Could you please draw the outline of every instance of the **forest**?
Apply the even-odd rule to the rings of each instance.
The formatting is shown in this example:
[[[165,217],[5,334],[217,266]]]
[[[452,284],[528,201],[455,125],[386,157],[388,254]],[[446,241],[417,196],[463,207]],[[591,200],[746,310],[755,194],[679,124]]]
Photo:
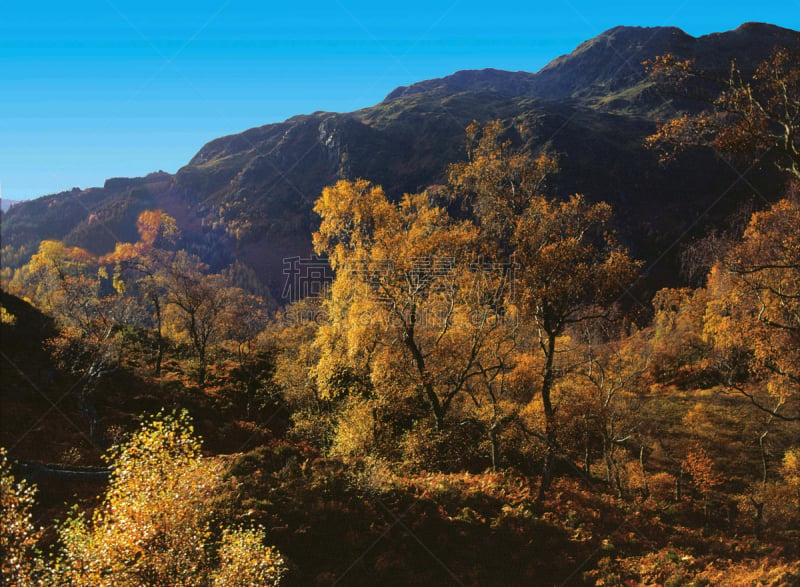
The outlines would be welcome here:
[[[654,84],[683,97],[708,98],[705,109],[665,122],[646,141],[665,163],[690,148],[710,148],[728,161],[765,161],[781,170],[786,184],[699,238],[682,244],[683,285],[647,294],[641,285],[653,261],[638,260],[614,225],[616,209],[578,194],[553,193],[564,153],[519,147],[531,129],[506,119],[474,123],[465,129],[466,159],[449,164],[445,183],[395,199],[366,179],[342,179],[324,189],[315,202],[314,256],[295,258],[285,272],[291,303],[279,306],[247,265],[235,261],[217,272],[186,247],[177,219],[161,209],[143,210],[136,221],[138,233],[102,254],[47,238],[26,258],[3,263],[0,308],[3,359],[0,545],[3,585],[715,585],[794,585],[800,574],[800,53],[778,49],[749,76],[735,68],[722,79],[668,53],[647,64]]]

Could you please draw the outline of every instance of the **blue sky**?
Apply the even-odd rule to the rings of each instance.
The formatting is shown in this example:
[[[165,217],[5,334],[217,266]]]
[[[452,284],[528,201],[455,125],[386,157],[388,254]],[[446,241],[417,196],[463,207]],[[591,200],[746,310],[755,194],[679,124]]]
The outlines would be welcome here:
[[[75,187],[98,186],[108,177],[141,175],[160,169],[174,173],[209,139],[315,110],[348,111],[372,105],[396,87],[466,69],[493,67],[502,69],[536,71],[553,58],[571,51],[578,43],[617,25],[678,26],[694,36],[735,28],[744,21],[760,21],[800,30],[800,0],[676,0],[668,2],[559,0],[539,1],[411,0],[387,4],[349,0],[279,2],[240,0],[196,0],[189,2],[138,0],[79,0],[75,3],[0,0],[0,184],[4,198],[28,198]]]

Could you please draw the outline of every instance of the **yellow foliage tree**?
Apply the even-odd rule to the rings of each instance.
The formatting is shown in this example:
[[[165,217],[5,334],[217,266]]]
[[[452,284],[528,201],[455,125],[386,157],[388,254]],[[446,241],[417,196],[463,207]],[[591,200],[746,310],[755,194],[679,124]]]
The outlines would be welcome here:
[[[496,120],[482,126],[476,121],[467,128],[467,161],[453,164],[448,169],[448,191],[451,197],[467,206],[479,223],[482,235],[487,245],[485,253],[492,258],[510,254],[515,227],[514,220],[528,208],[532,199],[543,194],[549,178],[558,171],[558,162],[553,154],[544,150],[534,156],[525,152],[513,149],[511,141],[502,139],[505,131],[502,121]]]
[[[225,531],[219,544],[214,537],[215,512],[208,504],[219,490],[224,467],[220,461],[203,457],[186,413],[146,421],[141,430],[127,444],[112,448],[107,457],[113,466],[111,483],[103,503],[87,521],[83,516],[72,517],[59,530],[63,550],[52,571],[55,584],[93,587],[155,585],[197,586],[209,584],[213,576],[215,585],[275,585],[283,573],[283,560],[274,550],[263,545],[263,531]]]
[[[137,224],[140,237],[137,243],[117,243],[113,252],[102,258],[101,263],[115,265],[114,287],[120,293],[134,293],[128,290],[137,290],[145,307],[149,306],[152,311],[152,321],[147,326],[154,325],[156,336],[156,354],[154,370],[156,376],[160,375],[165,347],[163,331],[167,291],[167,272],[174,254],[170,250],[179,236],[176,220],[160,210],[147,210],[140,213]]]
[[[361,372],[360,385],[402,394],[406,390],[414,390],[428,406],[439,431],[443,429],[456,396],[466,392],[469,380],[480,375],[479,359],[493,333],[501,327],[500,298],[493,298],[474,264],[477,231],[471,223],[453,221],[443,209],[432,205],[426,194],[405,195],[397,205],[390,202],[381,188],[362,180],[354,182],[342,181],[325,190],[314,208],[322,217],[321,229],[313,235],[317,252],[326,254],[337,273],[327,305],[328,321],[320,327],[316,342],[323,350],[316,372],[321,393],[333,396],[357,382],[352,378]]]
[[[366,413],[351,406],[342,416],[335,438],[341,441],[344,453],[357,454],[355,439],[379,445],[382,434],[393,440],[387,445],[397,447],[396,437],[405,434],[409,440],[408,451],[422,436],[433,444],[421,453],[435,454],[452,449],[445,437],[470,428],[489,440],[494,464],[498,461],[498,430],[514,414],[514,406],[502,400],[509,390],[504,380],[515,344],[516,312],[508,295],[511,277],[508,267],[481,261],[478,227],[469,221],[455,221],[425,193],[406,195],[396,204],[389,201],[382,189],[363,180],[342,181],[326,189],[314,208],[323,218],[314,240],[317,252],[328,256],[336,275],[325,304],[325,320],[319,327],[314,344],[319,358],[313,370],[320,396],[333,401],[349,394],[370,402],[373,412]],[[440,466],[433,456],[426,466]],[[475,451],[479,442],[467,441]]]
[[[774,418],[791,421],[800,421],[800,204],[787,199],[776,203],[768,210],[754,214],[742,237],[712,269],[708,278],[709,299],[704,319],[704,334],[720,355],[718,365],[724,377],[724,385],[743,394],[758,408]]]
[[[273,380],[281,389],[284,400],[291,410],[293,423],[292,432],[299,437],[312,441],[321,446],[329,444],[332,434],[332,416],[330,408],[330,399],[319,391],[314,371],[320,360],[319,348],[314,344],[319,322],[323,317],[320,299],[306,298],[296,302],[277,314],[277,318],[273,324],[272,340],[277,350],[277,356]]]
[[[38,575],[42,572],[41,559],[35,548],[42,534],[42,529],[34,526],[31,510],[35,502],[35,488],[22,481],[17,482],[12,475],[10,466],[5,449],[0,448],[0,584],[24,587],[31,587],[38,584]]]
[[[703,336],[703,322],[707,301],[707,291],[704,287],[693,290],[688,288],[676,289],[667,288],[657,292],[652,302],[655,310],[653,329],[653,337],[650,344],[653,353],[651,370],[657,378],[675,377],[681,369],[691,366],[704,366],[709,354],[709,345]]]
[[[21,280],[37,306],[53,315],[60,329],[59,335],[48,341],[48,347],[56,362],[65,369],[79,376],[79,406],[89,421],[90,434],[96,434],[97,417],[91,401],[91,395],[99,379],[119,366],[122,349],[121,345],[120,326],[130,322],[132,306],[131,301],[109,287],[107,271],[97,258],[80,248],[68,247],[58,241],[42,241],[38,251],[26,266],[20,268],[15,277]]]

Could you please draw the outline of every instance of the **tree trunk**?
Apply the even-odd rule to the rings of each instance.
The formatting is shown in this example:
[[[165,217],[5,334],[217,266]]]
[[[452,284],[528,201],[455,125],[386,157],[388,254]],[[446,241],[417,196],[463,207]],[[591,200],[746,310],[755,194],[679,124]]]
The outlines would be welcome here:
[[[421,382],[422,388],[431,407],[436,422],[437,430],[441,432],[444,428],[444,420],[445,410],[440,401],[429,379],[425,364],[424,358],[414,339],[414,330],[413,325],[414,319],[412,313],[412,325],[406,329],[404,342],[411,353],[414,359]]]
[[[539,489],[538,499],[539,501],[543,500],[550,487],[552,480],[553,470],[555,459],[555,455],[553,451],[549,449],[544,461],[542,471],[542,477]]]
[[[81,391],[78,397],[78,408],[81,414],[86,418],[89,428],[89,438],[98,446],[103,446],[99,435],[99,420],[96,408],[91,400],[87,383]]]
[[[623,493],[620,476],[613,457],[614,446],[612,441],[606,440],[604,443],[604,459],[606,466],[607,483],[615,488],[617,493],[617,496],[621,498]]]
[[[156,312],[157,330],[156,329],[157,340],[157,352],[154,373],[156,377],[159,377],[161,373],[161,367],[163,359],[164,349],[164,341],[162,331],[162,321],[161,306],[157,298],[153,298]]]
[[[200,361],[198,375],[198,383],[202,388],[205,382],[206,376],[206,372],[207,366],[204,358],[201,358]]]
[[[551,392],[555,377],[553,365],[556,342],[556,334],[552,331],[548,336],[546,351],[546,359],[541,391],[542,402],[545,416],[546,430],[546,440],[548,447],[542,470],[542,475],[538,499],[542,500],[550,487],[552,480],[557,438],[556,431],[555,412],[551,400]]]
[[[766,487],[767,483],[768,473],[768,463],[766,450],[765,443],[765,439],[768,433],[768,430],[766,430],[759,436],[759,443],[762,466],[762,489]]]
[[[643,443],[640,447],[639,460],[642,477],[643,489],[643,496],[646,500],[650,496],[649,485],[647,479],[647,475],[645,470],[644,461],[644,447]]]
[[[751,502],[756,510],[755,521],[755,534],[756,538],[761,539],[762,529],[764,501],[757,501],[751,496],[750,498]]]
[[[492,468],[493,472],[496,472],[499,466],[499,461],[500,457],[499,450],[499,442],[497,437],[496,428],[496,424],[489,427],[489,435],[491,446],[491,456]]]
[[[583,466],[585,474],[590,477],[590,457],[589,434],[589,424],[590,414],[588,409],[584,416],[584,462]]]

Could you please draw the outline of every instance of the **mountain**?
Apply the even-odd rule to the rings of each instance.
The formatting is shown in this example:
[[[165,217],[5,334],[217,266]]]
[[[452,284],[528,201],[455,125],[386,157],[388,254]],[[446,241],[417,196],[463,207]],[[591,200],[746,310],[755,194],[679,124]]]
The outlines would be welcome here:
[[[560,154],[562,171],[555,179],[555,194],[583,193],[592,200],[605,200],[614,205],[619,233],[638,257],[650,262],[649,288],[681,282],[677,274],[678,239],[703,233],[706,227],[719,222],[757,192],[769,197],[779,196],[783,181],[768,164],[755,166],[741,178],[738,171],[706,149],[688,153],[667,168],[659,165],[653,153],[643,148],[643,139],[654,130],[657,121],[677,116],[676,105],[652,87],[642,62],[668,51],[724,74],[733,57],[745,72],[752,72],[776,45],[800,47],[800,32],[750,22],[734,30],[695,38],[676,28],[616,27],[580,45],[571,53],[556,59],[536,73],[487,70],[465,71],[395,89],[378,105],[349,113],[315,112],[210,141],[175,175],[159,172],[140,178],[110,178],[102,188],[78,189],[21,203],[2,216],[3,244],[17,251],[9,257],[21,262],[43,238],[59,238],[99,253],[109,250],[115,241],[135,239],[135,219],[141,210],[158,207],[175,216],[186,238],[186,247],[204,257],[215,269],[237,260],[252,268],[276,298],[281,294],[284,258],[311,254],[310,235],[317,223],[311,207],[323,188],[341,178],[363,177],[381,184],[394,197],[443,182],[448,164],[464,158],[464,129],[470,122],[494,119],[522,122],[534,132],[524,139],[534,146],[546,145]],[[692,104],[676,103],[681,108],[693,108]]]
[[[0,197],[0,211],[4,212],[8,211],[13,205],[18,204],[25,200],[13,200],[8,198],[4,198]]]

